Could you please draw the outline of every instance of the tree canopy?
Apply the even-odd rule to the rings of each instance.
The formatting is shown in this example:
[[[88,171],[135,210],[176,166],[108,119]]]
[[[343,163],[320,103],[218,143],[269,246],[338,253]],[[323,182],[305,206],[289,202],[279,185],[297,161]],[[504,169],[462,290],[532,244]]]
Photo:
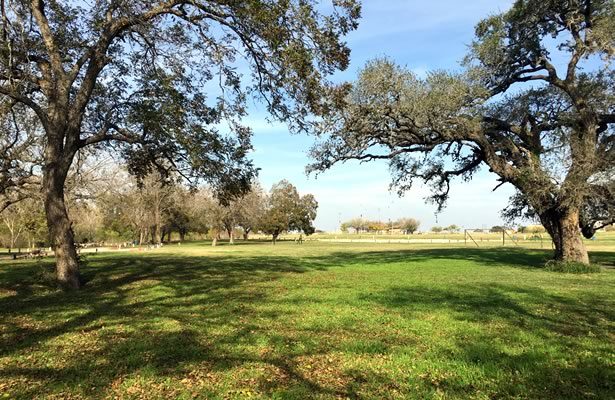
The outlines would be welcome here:
[[[274,242],[278,238],[280,234],[286,231],[298,231],[309,235],[315,232],[313,222],[316,217],[318,203],[312,194],[300,195],[295,186],[286,180],[282,180],[273,186],[269,194],[267,203],[259,225],[261,232],[272,235]]]
[[[224,199],[247,190],[257,171],[246,157],[250,147],[250,129],[241,124],[247,97],[255,96],[264,101],[270,114],[296,130],[303,130],[309,115],[320,114],[325,106],[327,87],[326,76],[348,66],[349,49],[341,38],[357,26],[360,8],[354,0],[334,1],[329,13],[323,13],[315,0],[261,0],[239,1],[193,0],[105,0],[92,2],[27,0],[2,0],[2,32],[0,40],[0,120],[6,133],[0,142],[0,191],[4,206],[24,198],[24,190],[36,185],[42,186],[47,220],[56,255],[58,279],[63,286],[76,288],[80,286],[77,257],[63,194],[67,176],[77,155],[103,150],[122,156],[134,174],[144,176],[154,170],[164,174],[171,169],[191,180],[206,180]]]
[[[396,226],[403,231],[409,234],[413,234],[417,231],[420,226],[420,221],[414,218],[402,218],[396,222]]]
[[[609,0],[518,0],[510,10],[483,20],[476,26],[476,35],[461,72],[433,71],[424,79],[386,58],[370,61],[360,73],[356,82],[340,86],[332,112],[316,129],[321,139],[311,152],[316,161],[308,168],[313,171],[326,170],[336,163],[353,159],[366,160],[389,159],[394,183],[401,192],[408,190],[417,178],[433,187],[432,199],[441,209],[448,199],[451,181],[457,178],[468,181],[484,164],[497,176],[501,184],[512,184],[518,191],[506,213],[507,217],[528,216],[538,218],[552,236],[558,259],[588,262],[587,254],[580,239],[579,228],[589,237],[597,227],[614,222],[615,110],[615,72],[612,68],[615,49],[615,4]],[[554,61],[555,55],[567,57],[565,64]]]

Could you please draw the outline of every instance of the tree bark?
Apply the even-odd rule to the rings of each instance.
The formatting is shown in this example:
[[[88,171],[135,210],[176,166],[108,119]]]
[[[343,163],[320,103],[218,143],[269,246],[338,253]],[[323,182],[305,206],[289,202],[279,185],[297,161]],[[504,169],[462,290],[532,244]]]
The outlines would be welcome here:
[[[540,216],[541,221],[552,238],[555,249],[554,259],[558,261],[571,262],[578,262],[584,264],[589,264],[589,259],[587,251],[583,243],[579,226],[579,209],[573,210],[569,209],[564,211],[557,211],[551,210],[544,213]]]
[[[78,258],[74,240],[74,235],[65,204],[64,193],[64,183],[66,176],[64,173],[51,170],[46,170],[44,180],[44,188],[46,217],[50,241],[55,252],[56,266],[56,278],[60,286],[66,289],[79,289],[82,283],[80,275]]]
[[[233,229],[231,229],[227,231],[229,238],[229,244],[234,244],[234,234]]]
[[[154,244],[158,244],[162,242],[162,236],[159,222],[156,222],[156,223],[153,229],[152,236],[153,236],[152,240]]]
[[[156,197],[154,211],[154,228],[152,233],[153,235],[153,240],[154,244],[160,244],[162,239],[161,234],[161,226],[160,205],[158,195]]]

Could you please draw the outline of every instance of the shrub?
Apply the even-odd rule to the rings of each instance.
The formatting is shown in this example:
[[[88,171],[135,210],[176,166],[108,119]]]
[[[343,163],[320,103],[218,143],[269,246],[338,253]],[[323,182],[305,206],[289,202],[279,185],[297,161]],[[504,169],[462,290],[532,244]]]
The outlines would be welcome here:
[[[571,273],[575,273],[579,274],[584,273],[597,273],[602,271],[601,267],[597,265],[593,264],[589,264],[589,265],[577,262],[565,261],[549,260],[545,265],[545,270],[554,272]]]

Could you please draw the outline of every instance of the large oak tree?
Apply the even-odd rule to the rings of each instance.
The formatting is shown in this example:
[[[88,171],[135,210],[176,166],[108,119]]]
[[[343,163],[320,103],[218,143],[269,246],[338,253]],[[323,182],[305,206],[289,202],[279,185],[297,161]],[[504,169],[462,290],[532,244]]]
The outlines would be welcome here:
[[[433,199],[442,207],[448,197],[450,182],[457,177],[468,180],[483,164],[498,176],[501,184],[512,184],[518,191],[507,211],[508,216],[533,216],[540,220],[553,238],[556,259],[589,263],[580,232],[591,238],[595,229],[615,221],[615,71],[611,68],[615,55],[615,3],[611,0],[517,0],[509,11],[487,18],[476,26],[476,35],[462,72],[433,71],[424,79],[386,59],[369,62],[354,84],[339,86],[336,102],[330,104],[333,113],[318,127],[321,140],[312,152],[316,160],[311,170],[326,170],[335,163],[353,159],[364,160],[389,159],[394,181],[402,191],[409,189],[414,180],[419,179],[433,186]]]
[[[355,0],[334,0],[328,9],[311,0],[100,0],[94,1],[46,0],[0,0],[0,107],[3,125],[0,190],[5,205],[24,197],[23,187],[38,183],[42,189],[50,236],[55,250],[58,280],[64,287],[77,288],[81,285],[73,235],[64,200],[64,185],[76,155],[103,149],[126,157],[132,172],[144,176],[154,168],[162,171],[174,169],[188,178],[204,178],[224,196],[248,188],[255,171],[245,154],[250,150],[250,131],[239,123],[247,95],[257,95],[264,100],[270,113],[276,118],[288,122],[294,129],[303,129],[306,116],[319,111],[326,76],[348,65],[349,50],[341,38],[355,27],[360,10]],[[235,135],[222,135],[217,127],[225,122]],[[241,77],[240,70],[249,71],[249,76]]]

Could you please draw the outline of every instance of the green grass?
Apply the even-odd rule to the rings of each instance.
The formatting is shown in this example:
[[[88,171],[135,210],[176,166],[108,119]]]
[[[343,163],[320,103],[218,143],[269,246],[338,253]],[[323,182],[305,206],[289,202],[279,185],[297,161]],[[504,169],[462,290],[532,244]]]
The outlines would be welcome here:
[[[450,241],[449,246],[490,247],[498,247],[503,246],[502,233],[472,232],[466,237],[463,232],[455,233],[436,233],[428,232],[412,235],[364,233],[360,234],[348,233],[319,233],[303,238],[309,241],[338,242],[377,242],[383,244],[387,242],[410,241],[413,245],[443,242]],[[551,240],[548,234],[526,234],[519,233],[504,236],[504,245],[509,246],[534,249],[548,249],[552,248]],[[615,250],[615,232],[598,231],[593,239],[582,239],[586,247],[590,249]],[[299,234],[283,234],[279,239],[295,241]],[[265,240],[270,237],[263,235],[251,235],[255,238]]]
[[[578,262],[567,262],[563,261],[549,260],[545,265],[546,270],[555,272],[572,273],[582,274],[591,273],[595,273],[602,272],[603,268],[599,265],[593,264],[586,264]]]
[[[41,279],[49,265],[30,261],[0,261],[0,398],[186,398],[275,398],[279,399],[332,398],[440,398],[461,399],[522,398],[611,399],[615,397],[615,269],[584,275],[548,272],[541,268],[549,254],[539,250],[500,248],[435,248],[426,246],[322,243],[313,242],[302,245],[255,243],[213,248],[204,244],[174,246],[143,253],[109,253],[89,256],[83,272],[88,288],[76,293],[64,293],[44,286]],[[594,263],[614,267],[615,252],[602,250],[590,253]]]

